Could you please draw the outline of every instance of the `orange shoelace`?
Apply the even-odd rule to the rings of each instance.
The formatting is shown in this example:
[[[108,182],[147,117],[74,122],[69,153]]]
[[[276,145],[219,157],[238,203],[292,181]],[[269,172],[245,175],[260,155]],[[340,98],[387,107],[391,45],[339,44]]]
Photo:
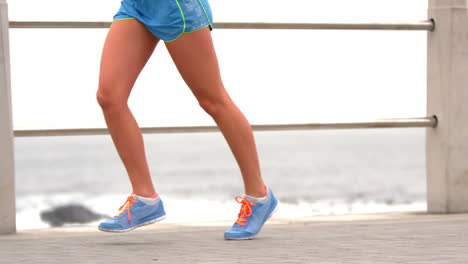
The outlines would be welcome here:
[[[131,220],[131,212],[130,208],[134,206],[132,205],[135,203],[139,203],[139,201],[134,198],[132,194],[131,194],[127,199],[125,203],[119,208],[120,213],[114,217],[119,217],[126,212],[128,212],[127,214],[127,218],[130,224]]]
[[[257,205],[247,200],[245,197],[241,196],[236,196],[235,198],[236,202],[237,202],[242,205],[236,223],[241,226],[245,226],[244,222],[248,222],[248,220],[247,218],[251,216],[252,212],[252,210],[251,206],[255,206]]]

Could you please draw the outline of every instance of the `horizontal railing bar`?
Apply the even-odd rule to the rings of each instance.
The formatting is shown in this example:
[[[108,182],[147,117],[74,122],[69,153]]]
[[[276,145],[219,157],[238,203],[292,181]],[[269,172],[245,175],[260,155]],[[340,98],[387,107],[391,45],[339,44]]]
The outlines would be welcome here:
[[[432,31],[434,28],[434,24],[432,20],[426,20],[428,21],[412,22],[402,22],[362,23],[249,23],[235,22],[227,23],[223,22],[215,23],[214,28],[231,29],[286,29],[321,30],[421,30]]]
[[[219,22],[213,24],[214,28],[225,29],[301,29],[350,30],[421,30],[432,31],[435,26],[433,20],[424,20],[426,21],[410,22],[395,22],[363,23],[276,23],[254,22]],[[62,21],[9,21],[10,28],[106,28],[110,27],[111,22],[84,22]]]
[[[279,131],[302,130],[344,129],[384,128],[405,128],[428,127],[437,127],[437,119],[434,117],[424,117],[422,118],[382,119],[366,122],[342,123],[320,123],[298,124],[284,124],[262,125],[252,125],[252,129],[255,131]],[[107,128],[80,128],[78,129],[58,129],[36,130],[15,130],[14,133],[15,137],[27,137],[50,136],[72,136],[95,135],[109,134]],[[189,127],[145,127],[141,128],[142,133],[148,134],[161,133],[186,133],[209,132],[217,132],[220,130],[215,126],[191,126]]]

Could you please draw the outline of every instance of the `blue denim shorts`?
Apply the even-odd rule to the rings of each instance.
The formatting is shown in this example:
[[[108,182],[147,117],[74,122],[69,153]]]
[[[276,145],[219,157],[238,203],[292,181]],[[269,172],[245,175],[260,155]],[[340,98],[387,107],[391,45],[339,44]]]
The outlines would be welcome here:
[[[129,19],[136,19],[145,25],[148,30],[159,39],[166,41],[173,41],[185,33],[193,32],[206,27],[212,28],[213,22],[212,13],[209,5],[208,0],[122,0],[120,9],[114,17],[114,21]]]

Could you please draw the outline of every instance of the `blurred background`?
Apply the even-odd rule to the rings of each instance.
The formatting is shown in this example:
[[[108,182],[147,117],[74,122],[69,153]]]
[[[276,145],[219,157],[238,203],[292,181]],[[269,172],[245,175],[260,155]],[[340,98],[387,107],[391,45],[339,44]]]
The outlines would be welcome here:
[[[391,31],[247,30],[214,29],[213,36],[226,88],[252,124],[270,124],[367,120],[377,118],[406,117],[421,117],[426,115],[426,32]],[[282,202],[276,217],[295,217],[316,215],[381,212],[426,209],[424,129],[255,132],[264,177]],[[107,29],[10,29],[13,114],[15,129],[84,128],[106,127],[95,98],[100,57]],[[59,206],[79,205],[98,214],[112,216],[132,189],[109,136],[84,136],[15,138],[16,158],[17,224],[19,229],[48,227],[50,223],[40,215]],[[166,221],[181,222],[236,219],[238,204],[232,199],[243,191],[240,173],[227,145],[220,133],[145,135],[147,154],[154,181],[166,204],[168,216]],[[215,22],[332,22],[417,21],[427,19],[427,0],[386,0],[295,0],[287,2],[274,0],[238,1],[210,0]],[[161,42],[137,82],[131,96],[130,104],[140,126],[174,126],[215,125],[210,117],[204,113],[180,77]],[[117,0],[87,0],[75,1],[43,0],[9,0],[10,21],[111,21],[120,4]]]

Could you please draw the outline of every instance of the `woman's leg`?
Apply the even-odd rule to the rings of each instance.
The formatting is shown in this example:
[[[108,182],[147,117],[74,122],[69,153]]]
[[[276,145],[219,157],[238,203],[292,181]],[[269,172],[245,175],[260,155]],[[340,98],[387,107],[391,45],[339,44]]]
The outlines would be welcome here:
[[[253,134],[251,127],[249,123],[242,113],[233,102],[224,88],[221,78],[217,59],[209,29],[205,28],[196,32],[185,34],[175,41],[166,43],[167,48],[182,77],[196,97],[201,106],[214,120],[220,129],[227,141],[236,159],[241,171],[244,180],[245,194],[256,197],[262,197],[266,195],[264,184],[261,174],[257,152]]]
[[[101,61],[99,83],[97,99],[102,109],[110,133],[116,148],[129,176],[135,194],[145,197],[152,197],[155,193],[146,159],[142,135],[137,123],[128,106],[127,101],[133,86],[139,74],[152,54],[159,40],[150,33],[139,21],[133,20],[119,20],[112,24],[105,42]]]

